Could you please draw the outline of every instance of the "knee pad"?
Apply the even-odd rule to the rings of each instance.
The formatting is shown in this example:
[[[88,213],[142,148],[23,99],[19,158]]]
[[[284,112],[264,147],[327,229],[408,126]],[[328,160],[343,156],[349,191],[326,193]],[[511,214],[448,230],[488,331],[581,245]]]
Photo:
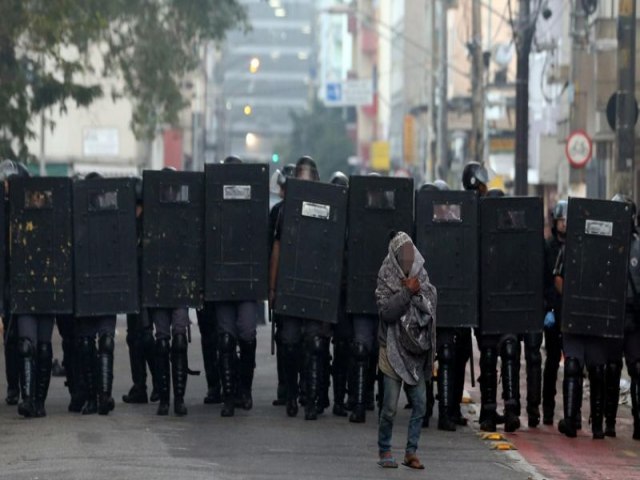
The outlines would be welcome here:
[[[188,347],[188,343],[186,335],[180,334],[176,334],[178,335],[174,335],[172,343],[172,352],[179,353],[186,352]]]
[[[90,337],[81,337],[79,341],[79,344],[81,351],[85,352],[89,352],[94,348],[93,339]]]
[[[156,352],[161,355],[165,355],[169,353],[170,350],[169,339],[165,338],[160,338],[162,339],[156,339],[155,345],[156,347]]]
[[[503,343],[501,347],[501,354],[505,359],[512,360],[517,359],[519,352],[519,342],[516,340],[511,338],[507,338]]]
[[[439,348],[437,353],[438,355],[438,362],[443,363],[449,364],[453,363],[455,357],[455,353],[453,345],[449,343],[445,343]]]
[[[369,353],[366,347],[363,343],[359,342],[354,342],[352,345],[352,354],[356,360],[364,360],[368,358],[369,354]]]
[[[543,337],[543,335],[540,331],[535,333],[529,333],[524,335],[523,339],[525,344],[529,349],[538,350],[541,348]]]
[[[574,357],[570,357],[565,359],[565,364],[564,368],[565,372],[565,376],[573,376],[577,377],[581,375],[582,369],[580,362]]]
[[[109,334],[104,334],[99,337],[99,353],[104,354],[113,354],[114,350],[114,339],[113,335]]]
[[[619,361],[611,361],[606,364],[606,367],[607,371],[611,372],[615,372],[616,374],[622,370],[622,363]]]
[[[221,352],[230,353],[235,349],[235,341],[231,334],[227,333],[222,333],[219,338],[219,348]]]
[[[30,340],[26,338],[22,338],[19,342],[19,351],[22,357],[29,357],[33,355],[34,351],[33,345],[31,341]]]
[[[640,379],[640,360],[639,360],[635,362],[634,362],[629,365],[628,366],[628,370],[629,376],[633,378]]]

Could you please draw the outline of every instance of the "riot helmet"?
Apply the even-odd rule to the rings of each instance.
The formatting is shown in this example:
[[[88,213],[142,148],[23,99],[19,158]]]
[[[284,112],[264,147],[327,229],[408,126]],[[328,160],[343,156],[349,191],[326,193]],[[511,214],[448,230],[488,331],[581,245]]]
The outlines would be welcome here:
[[[489,175],[487,170],[481,163],[471,161],[465,165],[462,176],[462,182],[465,190],[478,190],[482,194],[486,192],[487,184],[489,181]]]
[[[382,177],[382,175],[380,173],[376,172],[371,172],[366,176],[373,177]]]
[[[419,191],[423,192],[426,191],[440,191],[440,189],[434,184],[436,183],[429,182],[425,182],[420,186]]]
[[[31,176],[26,166],[20,162],[8,159],[0,162],[0,180],[8,180],[11,176],[27,177]]]
[[[332,174],[332,175],[329,183],[345,187],[349,187],[349,179],[343,172],[337,171]]]
[[[486,192],[485,197],[490,198],[500,198],[505,196],[505,195],[504,191],[498,188],[494,188],[490,189]]]
[[[631,213],[631,220],[632,232],[636,232],[636,222],[637,208],[635,203],[631,197],[627,195],[620,193],[616,193],[612,199],[612,201],[627,203],[630,207]]]
[[[241,164],[243,163],[241,159],[239,157],[232,155],[228,156],[223,160],[224,165],[225,164]]]
[[[449,186],[445,181],[441,179],[438,179],[433,182],[433,184],[441,191],[448,191],[450,190]]]
[[[177,172],[177,169],[175,167],[171,166],[164,166],[161,171],[170,172]]]
[[[315,181],[319,181],[319,175],[315,161],[309,156],[303,156],[298,159],[295,168],[295,178],[303,180]]]
[[[296,166],[293,164],[287,164],[281,169],[283,170],[277,169],[272,175],[270,181],[270,192],[272,193],[281,195],[285,188],[287,178],[294,178]]]
[[[83,178],[86,180],[91,180],[102,179],[103,177],[100,173],[93,171],[89,173]]]
[[[551,230],[553,235],[557,238],[564,240],[566,233],[566,224],[568,209],[568,202],[565,200],[559,200],[555,206],[552,212],[552,223]]]

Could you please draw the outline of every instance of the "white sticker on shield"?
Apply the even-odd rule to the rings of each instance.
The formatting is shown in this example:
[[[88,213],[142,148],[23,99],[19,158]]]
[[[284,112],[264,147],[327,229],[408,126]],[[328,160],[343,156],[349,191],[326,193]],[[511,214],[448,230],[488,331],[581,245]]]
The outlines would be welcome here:
[[[602,221],[594,220],[586,220],[585,227],[585,233],[590,235],[594,235],[612,237],[613,233],[613,222]]]
[[[251,200],[251,185],[223,185],[223,200]]]
[[[328,205],[319,204],[308,202],[303,202],[302,207],[302,216],[303,216],[325,220],[329,220],[331,207]]]

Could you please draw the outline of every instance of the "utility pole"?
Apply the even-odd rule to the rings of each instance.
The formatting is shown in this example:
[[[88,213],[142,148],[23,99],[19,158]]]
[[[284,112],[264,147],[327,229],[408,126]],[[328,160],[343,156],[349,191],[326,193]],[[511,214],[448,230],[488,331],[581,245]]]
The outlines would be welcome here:
[[[617,153],[615,173],[612,184],[615,193],[623,193],[633,197],[634,192],[635,136],[634,128],[635,124],[635,78],[636,42],[636,0],[618,0],[619,11],[617,36],[618,40],[617,67],[618,71],[618,90],[616,116],[615,144]]]
[[[436,23],[438,30],[438,99],[437,122],[437,157],[438,165],[437,174],[446,180],[448,173],[448,121],[447,114],[448,86],[448,70],[447,19],[447,0],[436,0],[437,7],[436,18]]]
[[[531,19],[530,0],[520,0],[519,5],[518,37],[516,38],[517,54],[516,95],[516,135],[515,158],[515,195],[524,196],[528,194],[528,161],[529,111],[528,107],[529,97],[529,59],[533,38],[534,26]]]
[[[482,41],[481,0],[473,0],[472,5],[472,37],[470,46],[472,57],[472,132],[471,139],[473,151],[473,160],[482,163],[484,158],[484,100],[485,96],[484,89],[484,70]]]

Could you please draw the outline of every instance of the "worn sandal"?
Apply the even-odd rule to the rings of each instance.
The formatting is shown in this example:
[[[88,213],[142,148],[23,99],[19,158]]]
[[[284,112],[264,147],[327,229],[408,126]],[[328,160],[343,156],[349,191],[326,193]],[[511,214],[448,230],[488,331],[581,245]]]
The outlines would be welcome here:
[[[402,463],[403,465],[413,469],[417,469],[421,470],[425,468],[418,458],[415,454],[406,454]]]
[[[391,454],[390,452],[380,453],[379,461],[377,463],[380,467],[385,468],[398,468],[398,464],[395,459]]]

